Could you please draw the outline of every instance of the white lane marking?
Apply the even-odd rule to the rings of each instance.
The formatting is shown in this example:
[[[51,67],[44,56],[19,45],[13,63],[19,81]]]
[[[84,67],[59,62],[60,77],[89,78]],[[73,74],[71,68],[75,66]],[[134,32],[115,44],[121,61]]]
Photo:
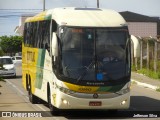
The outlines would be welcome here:
[[[156,86],[151,85],[146,83],[140,82],[133,79],[130,80],[133,81],[137,83],[138,85],[146,87],[154,90],[158,89],[158,87]]]
[[[16,89],[20,94],[24,96],[25,94],[16,86],[12,83],[10,81],[6,80],[6,82]]]
[[[7,83],[17,90],[20,94],[24,96],[26,94],[22,91],[16,86],[12,83],[10,81],[6,80]],[[47,111],[40,106],[41,105],[35,104],[38,108],[44,111]],[[30,97],[25,96],[27,97],[23,98],[26,102],[27,102],[27,101],[29,98]],[[27,100],[26,100],[26,99],[27,99]]]
[[[36,104],[34,104],[42,110],[45,111],[47,111],[40,106],[41,105]]]

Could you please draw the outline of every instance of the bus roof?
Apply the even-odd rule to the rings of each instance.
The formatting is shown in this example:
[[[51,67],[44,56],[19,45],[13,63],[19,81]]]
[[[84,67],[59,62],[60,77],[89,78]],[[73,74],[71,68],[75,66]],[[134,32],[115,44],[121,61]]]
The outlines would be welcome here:
[[[41,21],[49,19],[51,19],[51,14],[49,14],[48,16],[47,11],[43,11],[45,12],[42,12],[38,14],[37,15],[32,17],[28,17],[25,21],[26,22],[30,22]]]
[[[74,26],[94,27],[118,27],[126,25],[126,21],[124,19],[118,12],[111,10],[104,9],[90,8],[75,8],[70,7],[66,8],[57,8],[46,11],[39,14],[33,17],[27,19],[26,22],[40,21],[41,20],[51,19],[51,18],[55,20],[59,25]]]

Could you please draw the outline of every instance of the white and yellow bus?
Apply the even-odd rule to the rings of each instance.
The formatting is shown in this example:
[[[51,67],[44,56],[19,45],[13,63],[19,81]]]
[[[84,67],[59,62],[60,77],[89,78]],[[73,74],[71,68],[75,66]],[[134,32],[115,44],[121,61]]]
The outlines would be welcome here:
[[[131,73],[130,36],[126,22],[120,14],[112,10],[89,8],[54,8],[56,9],[48,10],[26,20],[24,30],[24,37],[22,55],[22,63],[23,75],[22,79],[24,88],[28,91],[30,101],[36,104],[39,98],[47,102],[52,113],[56,113],[62,109],[106,109],[110,110],[124,109],[128,109],[130,104],[130,77]]]

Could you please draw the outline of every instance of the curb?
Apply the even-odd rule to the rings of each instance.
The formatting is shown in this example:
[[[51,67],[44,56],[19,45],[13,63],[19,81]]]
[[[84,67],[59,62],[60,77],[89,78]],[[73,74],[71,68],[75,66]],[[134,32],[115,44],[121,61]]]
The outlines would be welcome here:
[[[156,90],[160,87],[149,84],[137,81],[138,80],[131,79],[132,82],[136,82],[138,85],[148,88],[155,90]]]

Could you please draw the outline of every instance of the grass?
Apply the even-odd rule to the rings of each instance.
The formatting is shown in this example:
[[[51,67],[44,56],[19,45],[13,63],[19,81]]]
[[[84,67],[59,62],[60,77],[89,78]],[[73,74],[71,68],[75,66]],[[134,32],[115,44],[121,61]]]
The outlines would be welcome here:
[[[134,84],[138,84],[134,81],[132,81],[131,84],[133,85]]]
[[[136,67],[133,65],[132,64],[131,69],[132,71],[136,71]]]
[[[160,87],[159,87],[155,90],[158,92],[160,92]]]
[[[139,70],[137,70],[137,72],[145,75],[151,78],[155,79],[160,80],[160,72],[155,72],[151,70],[143,69]]]
[[[0,77],[0,81],[6,82],[1,76]]]
[[[1,77],[0,76],[0,81],[4,81],[5,80]],[[2,87],[1,84],[0,87]],[[1,95],[1,91],[0,93]]]

